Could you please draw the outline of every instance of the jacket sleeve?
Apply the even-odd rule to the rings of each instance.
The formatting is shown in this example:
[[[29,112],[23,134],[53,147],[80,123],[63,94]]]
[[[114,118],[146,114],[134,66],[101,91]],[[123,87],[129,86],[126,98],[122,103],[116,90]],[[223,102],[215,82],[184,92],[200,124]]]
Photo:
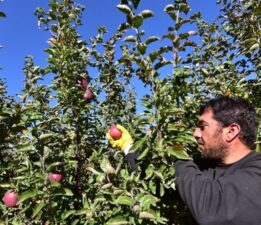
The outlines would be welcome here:
[[[261,196],[259,191],[261,183],[261,173],[260,160],[246,168],[237,170],[233,173],[227,176],[221,177],[217,179],[213,179],[202,172],[194,162],[178,160],[174,165],[176,173],[176,185],[182,199],[187,205],[195,220],[201,224],[213,224],[217,225],[222,224],[232,224],[231,221],[235,221],[245,215],[246,217],[246,211],[247,207],[250,207],[249,215],[254,219],[254,217],[260,217],[260,208]]]

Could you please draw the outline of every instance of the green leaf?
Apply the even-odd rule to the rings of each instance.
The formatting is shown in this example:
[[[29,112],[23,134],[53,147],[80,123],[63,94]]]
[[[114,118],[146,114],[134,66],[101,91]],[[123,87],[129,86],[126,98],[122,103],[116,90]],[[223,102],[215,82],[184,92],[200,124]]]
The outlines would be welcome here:
[[[201,68],[201,71],[204,73],[202,74],[209,75],[209,73],[205,68]]]
[[[142,25],[143,21],[143,20],[142,16],[137,15],[137,16],[134,17],[132,21],[133,23],[132,22],[133,26],[133,27],[138,28]]]
[[[37,120],[43,120],[43,116],[41,114],[37,113],[32,113],[29,118],[31,118],[29,119],[34,121]]]
[[[145,180],[148,179],[153,175],[154,169],[155,168],[153,164],[150,164],[145,171],[146,177],[144,178]]]
[[[140,53],[140,54],[144,55],[146,53],[147,45],[145,44],[138,44],[137,48]]]
[[[157,213],[151,210],[149,212],[143,211],[144,212],[140,212],[139,217],[141,219],[155,219],[157,215],[155,214]]]
[[[163,149],[163,139],[159,139],[161,140],[158,140],[156,144],[156,148],[158,151],[162,151]]]
[[[6,14],[2,12],[0,12],[0,17],[6,17]]]
[[[168,60],[163,60],[161,61],[156,64],[155,64],[154,68],[156,69],[154,70],[157,70],[164,66],[171,64],[172,64],[172,61]]]
[[[145,148],[145,150],[141,153],[137,159],[138,160],[140,160],[146,156],[150,149],[149,148]]]
[[[160,40],[161,39],[157,36],[152,36],[148,38],[147,38],[144,43],[147,45],[153,42]]]
[[[75,213],[77,211],[75,210],[70,210],[62,214],[62,216],[61,216],[63,220],[64,220],[70,216],[71,215]]]
[[[47,133],[45,134],[41,134],[39,138],[42,142],[43,141],[50,138],[54,137],[57,135],[54,133]]]
[[[43,51],[47,53],[50,55],[49,57],[51,57],[53,54],[54,56],[56,52],[57,51],[51,48],[48,48]]]
[[[126,23],[123,23],[119,25],[118,29],[119,31],[123,31],[131,27],[130,24]]]
[[[105,225],[120,225],[129,224],[129,222],[122,216],[116,216],[110,219],[110,220],[105,223]]]
[[[64,189],[66,196],[73,196],[74,195],[72,191],[68,188],[64,188]]]
[[[252,51],[256,49],[259,49],[259,43],[255,43],[257,44],[252,45],[250,49],[250,51]]]
[[[171,155],[179,159],[181,159],[188,160],[192,158],[184,151],[179,151],[181,150],[175,151],[176,150],[172,147],[168,147],[167,150],[168,155]]]
[[[156,194],[156,184],[154,179],[150,179],[149,182],[149,188],[151,192],[151,193]]]
[[[161,183],[160,186],[160,196],[162,197],[165,193],[165,189],[163,185]]]
[[[177,20],[177,16],[176,12],[168,12],[168,14],[175,22]]]
[[[123,41],[128,42],[136,42],[137,40],[137,38],[135,36],[131,35],[128,36],[123,39]]]
[[[75,215],[82,215],[86,214],[89,210],[90,209],[81,209],[77,211],[76,210]]]
[[[118,4],[117,7],[119,10],[128,15],[130,15],[132,12],[130,8],[126,5],[122,4]]]
[[[140,205],[141,207],[145,209],[151,208],[150,207],[151,205],[155,205],[158,201],[159,203],[159,199],[154,196],[148,194],[143,196],[139,199]]]
[[[23,152],[25,152],[35,150],[35,147],[30,143],[24,143],[22,144],[18,144],[17,147],[18,151]]]
[[[190,6],[187,4],[183,3],[182,5],[181,3],[180,10],[180,11],[185,13],[186,15],[190,10],[191,9]]]
[[[13,184],[7,183],[0,183],[0,187],[3,188],[10,188],[12,185]]]
[[[160,171],[154,171],[155,176],[161,179],[162,180],[164,180],[164,177]]]
[[[19,203],[21,203],[28,199],[33,198],[37,196],[42,194],[42,192],[38,190],[34,190],[30,191],[27,191],[22,193],[19,198]]]
[[[72,221],[71,225],[77,225],[79,223],[79,219],[76,219]]]
[[[49,171],[54,167],[58,166],[62,164],[61,162],[53,162],[55,163],[51,163],[51,164],[47,166],[47,171]]]
[[[136,141],[135,141],[130,150],[130,152],[134,152],[140,148],[144,143],[147,139],[146,137],[142,138],[140,140]]]
[[[116,204],[125,205],[129,205],[129,206],[133,205],[133,201],[130,197],[126,196],[119,196],[115,201]]]
[[[44,208],[46,204],[44,202],[40,202],[34,210],[33,213],[32,217],[35,218],[33,217],[37,216],[40,211]]]
[[[153,11],[149,10],[144,10],[139,14],[144,18],[147,18],[155,16],[154,15]]]
[[[175,140],[176,142],[185,143],[197,143],[196,139],[191,135],[180,135],[176,137]]]
[[[168,13],[169,12],[175,11],[173,10],[175,9],[173,4],[169,4],[165,6],[164,11]]]

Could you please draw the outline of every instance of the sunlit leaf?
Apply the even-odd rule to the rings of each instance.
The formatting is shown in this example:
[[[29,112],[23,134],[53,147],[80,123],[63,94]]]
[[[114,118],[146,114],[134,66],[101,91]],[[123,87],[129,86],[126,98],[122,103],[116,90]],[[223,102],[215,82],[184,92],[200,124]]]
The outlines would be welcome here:
[[[154,15],[153,11],[149,10],[144,10],[139,14],[144,18],[147,18],[155,16]]]
[[[38,190],[33,190],[31,191],[27,191],[22,193],[19,198],[19,203],[21,203],[27,200],[28,199],[33,198],[37,196],[42,194],[42,192]]]
[[[33,218],[37,216],[42,209],[47,205],[42,201],[43,202],[38,203],[36,207],[33,212],[32,216]]]
[[[130,197],[126,196],[119,196],[115,201],[116,204],[125,205],[129,205],[129,206],[133,205],[133,201]]]
[[[127,5],[123,4],[118,4],[117,7],[119,10],[128,15],[131,14],[131,10]]]
[[[139,217],[139,218],[146,219],[155,219],[156,217],[156,212],[155,212],[151,210],[148,212],[144,211],[140,212]]]
[[[128,42],[136,42],[137,40],[137,38],[135,36],[131,35],[128,36],[123,39],[123,41]]]
[[[130,150],[130,152],[134,152],[137,151],[140,147],[141,149],[141,147],[144,143],[146,141],[146,137],[142,138],[140,140],[136,141],[135,141]]]
[[[154,205],[160,200],[154,196],[150,195],[147,194],[147,195],[142,196],[139,200],[141,207],[146,209],[150,207],[152,205]]]
[[[129,224],[129,222],[122,216],[116,216],[114,217],[110,219],[108,219],[110,220],[106,222],[105,225],[120,225]]]
[[[170,12],[174,10],[175,9],[173,4],[169,4],[165,6],[164,11],[166,12]]]
[[[145,44],[147,45],[153,42],[160,40],[161,39],[157,36],[151,36],[145,40]]]
[[[184,151],[176,150],[172,147],[168,147],[167,150],[168,155],[171,155],[179,159],[181,159],[188,160],[192,158],[183,150]]]

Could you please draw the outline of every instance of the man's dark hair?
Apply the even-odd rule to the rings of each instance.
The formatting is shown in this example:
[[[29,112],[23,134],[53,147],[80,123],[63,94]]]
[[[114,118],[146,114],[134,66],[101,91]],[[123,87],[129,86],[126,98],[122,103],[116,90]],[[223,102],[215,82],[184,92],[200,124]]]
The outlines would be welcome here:
[[[241,132],[239,138],[244,144],[250,148],[253,148],[256,137],[258,126],[258,118],[254,107],[250,105],[247,101],[239,97],[235,98],[225,97],[219,97],[212,99],[200,107],[200,116],[207,110],[211,109],[213,113],[213,118],[219,122],[223,127],[229,126],[230,124],[234,123],[238,124],[241,128]]]

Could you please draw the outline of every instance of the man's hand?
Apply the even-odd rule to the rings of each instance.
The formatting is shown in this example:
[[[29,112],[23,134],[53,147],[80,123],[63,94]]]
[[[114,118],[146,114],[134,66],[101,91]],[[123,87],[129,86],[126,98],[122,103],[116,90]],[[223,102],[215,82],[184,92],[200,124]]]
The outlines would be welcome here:
[[[133,142],[132,138],[130,134],[124,127],[120,125],[116,125],[116,126],[122,133],[121,138],[117,140],[115,140],[107,133],[106,135],[111,145],[115,148],[117,148],[124,152],[125,156],[125,158],[127,161],[131,170],[133,170],[133,171],[137,169],[136,164],[136,160],[139,154],[139,151],[134,151],[136,152],[129,153],[129,151],[132,146]]]
[[[113,148],[118,148],[126,154],[124,155],[127,155],[133,143],[132,137],[131,136],[129,132],[122,126],[117,124],[116,126],[122,133],[121,139],[115,140],[107,133],[106,135],[109,141]]]

